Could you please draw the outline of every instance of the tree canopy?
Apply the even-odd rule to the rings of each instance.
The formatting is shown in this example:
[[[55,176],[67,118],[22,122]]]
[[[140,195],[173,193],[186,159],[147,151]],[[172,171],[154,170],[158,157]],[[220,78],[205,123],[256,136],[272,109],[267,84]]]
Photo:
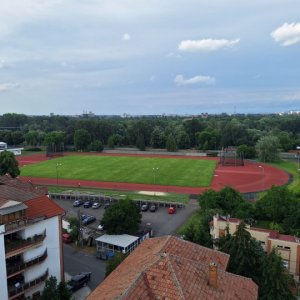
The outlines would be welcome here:
[[[52,276],[51,276],[46,280],[44,289],[42,293],[41,299],[44,300],[70,300],[72,295],[70,291],[67,288],[65,283],[63,282],[57,283],[57,281],[56,277]]]
[[[279,159],[279,149],[280,145],[279,140],[276,136],[265,136],[260,138],[255,147],[259,159],[264,162],[273,162]]]
[[[138,230],[141,219],[142,216],[134,202],[128,198],[124,199],[114,204],[109,208],[105,212],[101,221],[101,225],[102,224],[106,230],[108,234],[136,234]]]
[[[18,162],[15,157],[15,156],[12,152],[6,151],[4,151],[0,153],[0,175],[10,174],[13,178],[17,177],[20,173],[20,171],[18,167]]]
[[[75,131],[74,138],[74,144],[77,150],[85,151],[87,150],[89,146],[91,141],[91,137],[89,132],[85,129],[79,129]]]

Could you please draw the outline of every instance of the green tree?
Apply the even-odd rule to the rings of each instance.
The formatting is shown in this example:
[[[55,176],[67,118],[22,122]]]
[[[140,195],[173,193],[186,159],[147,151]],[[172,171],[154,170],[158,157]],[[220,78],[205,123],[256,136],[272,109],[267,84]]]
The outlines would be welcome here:
[[[120,201],[114,204],[108,209],[104,213],[101,223],[106,230],[108,234],[136,234],[138,230],[141,219],[142,216],[134,202],[128,198]]]
[[[64,147],[65,135],[65,133],[61,131],[53,131],[45,135],[44,142],[44,143],[50,151],[58,152],[63,151]]]
[[[11,133],[11,134],[13,145],[21,145],[19,144],[23,143],[24,139],[24,134],[20,131],[15,131]]]
[[[115,252],[115,254],[113,258],[108,260],[106,263],[106,271],[105,276],[107,277],[111,272],[115,270],[118,265],[122,263],[122,261],[128,256],[124,254],[119,252]]]
[[[245,207],[245,201],[239,192],[230,187],[225,187],[217,192],[213,190],[209,190],[203,193],[200,197],[200,201],[199,203],[202,209],[206,210],[209,209],[216,209],[220,210],[225,214],[230,214],[234,215],[244,207]]]
[[[219,250],[223,252],[228,253],[230,256],[228,268],[228,271],[233,273],[239,275],[252,278],[256,283],[259,283],[261,276],[262,269],[262,265],[264,254],[262,249],[258,242],[254,239],[246,229],[244,223],[241,223],[238,227],[236,232],[220,246]]]
[[[276,223],[282,223],[285,218],[289,218],[293,210],[295,210],[298,202],[296,199],[294,194],[285,186],[274,186],[264,194],[264,195],[256,204],[256,213],[260,219],[266,219]]]
[[[260,288],[259,291],[259,295],[261,300],[287,300],[296,299],[292,293],[290,288],[293,280],[290,275],[286,273],[284,269],[281,257],[276,254],[273,248],[272,251],[265,257],[264,262],[262,268],[262,274],[261,279],[259,283]]]
[[[108,139],[108,144],[109,148],[113,148],[112,149],[116,146],[121,146],[122,144],[122,136],[118,134],[115,134],[111,135]]]
[[[41,299],[44,300],[70,300],[72,296],[71,292],[67,289],[65,282],[61,282],[57,285],[57,278],[53,276],[51,276],[46,280],[44,289],[42,293]]]
[[[186,149],[190,148],[190,138],[188,134],[183,130],[180,130],[176,135],[176,142],[179,149]]]
[[[0,153],[0,175],[10,174],[13,178],[17,177],[20,173],[20,171],[18,167],[18,161],[16,160],[15,155],[11,152],[8,151],[4,151]]]
[[[90,133],[85,129],[79,129],[75,131],[74,136],[74,144],[76,149],[81,151],[85,151],[88,150],[89,144],[90,146],[91,138]]]
[[[165,145],[166,139],[165,135],[163,131],[160,127],[155,127],[151,134],[151,146],[154,148],[165,148]]]
[[[254,158],[256,155],[255,148],[250,146],[245,145],[241,145],[237,147],[237,152],[238,156],[242,153],[244,157],[244,158],[249,159]]]
[[[279,159],[279,149],[280,145],[279,140],[277,137],[273,136],[265,136],[261,138],[260,138],[256,144],[255,148],[258,155],[259,160],[263,161],[264,162],[273,162]]]
[[[74,217],[70,217],[69,219],[68,217],[68,221],[70,224],[70,231],[71,229],[70,234],[71,236],[73,241],[78,241],[79,237],[80,227],[80,223],[78,219],[79,218]]]
[[[166,144],[167,151],[172,152],[178,151],[177,150],[177,148],[176,141],[173,135],[171,134],[170,134],[167,139]]]
[[[57,289],[57,281],[56,277],[52,276],[50,276],[49,279],[46,280],[45,285],[41,298],[43,300],[59,300],[59,297]]]
[[[72,294],[70,290],[67,287],[66,283],[63,281],[62,281],[58,284],[57,289],[57,290],[59,297],[60,300],[70,300],[72,298]]]
[[[190,219],[187,224],[183,228],[180,233],[181,234],[183,235],[184,239],[201,245],[207,247],[212,248],[213,242],[212,244],[212,239],[210,234],[210,230],[209,223],[211,220],[215,212],[210,210],[206,211],[200,210],[202,211],[197,212],[195,216]]]
[[[39,145],[42,141],[43,138],[42,133],[38,131],[30,130],[24,135],[25,139],[27,145],[34,146],[34,147]]]
[[[95,140],[93,141],[92,141],[89,147],[89,150],[92,151],[102,152],[103,150],[103,145],[100,140]]]
[[[136,146],[139,150],[144,151],[145,151],[145,140],[144,135],[140,134],[139,134],[136,141]]]

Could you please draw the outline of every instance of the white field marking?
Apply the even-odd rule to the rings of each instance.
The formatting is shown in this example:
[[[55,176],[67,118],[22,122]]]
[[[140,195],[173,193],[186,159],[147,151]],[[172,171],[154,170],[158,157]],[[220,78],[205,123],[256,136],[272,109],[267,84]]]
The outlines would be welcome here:
[[[158,192],[144,191],[139,191],[138,193],[140,194],[147,195],[160,196],[164,196],[168,194],[164,192]]]

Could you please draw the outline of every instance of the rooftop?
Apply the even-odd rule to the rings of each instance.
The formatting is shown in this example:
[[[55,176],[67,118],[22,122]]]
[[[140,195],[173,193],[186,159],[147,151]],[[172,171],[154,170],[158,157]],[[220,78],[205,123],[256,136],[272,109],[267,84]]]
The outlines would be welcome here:
[[[31,183],[24,183],[16,178],[12,178],[7,175],[3,175],[5,176],[0,176],[0,209],[3,214],[7,214],[11,213],[15,211],[26,209],[26,218],[32,219],[40,217],[49,218],[54,216],[61,215],[65,212],[63,209],[45,195],[45,190],[40,190],[36,189]]]
[[[126,248],[127,247],[139,239],[138,237],[129,235],[128,234],[118,235],[112,235],[104,234],[96,239],[96,241],[107,243],[113,245],[122,247]]]
[[[256,284],[250,279],[234,275],[225,271],[229,260],[229,255],[171,236],[147,239],[124,260],[89,296],[87,300],[101,299],[188,299],[257,299],[258,288]],[[213,287],[209,282],[209,265],[212,261],[218,265],[217,276],[217,287]]]

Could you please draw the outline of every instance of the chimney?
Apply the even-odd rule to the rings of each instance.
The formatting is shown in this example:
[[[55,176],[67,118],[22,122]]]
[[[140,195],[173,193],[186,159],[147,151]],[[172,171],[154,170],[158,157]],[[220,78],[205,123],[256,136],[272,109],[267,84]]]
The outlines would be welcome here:
[[[213,262],[209,264],[209,268],[208,281],[209,285],[214,288],[217,288],[217,279],[218,275],[217,268],[217,264]]]

